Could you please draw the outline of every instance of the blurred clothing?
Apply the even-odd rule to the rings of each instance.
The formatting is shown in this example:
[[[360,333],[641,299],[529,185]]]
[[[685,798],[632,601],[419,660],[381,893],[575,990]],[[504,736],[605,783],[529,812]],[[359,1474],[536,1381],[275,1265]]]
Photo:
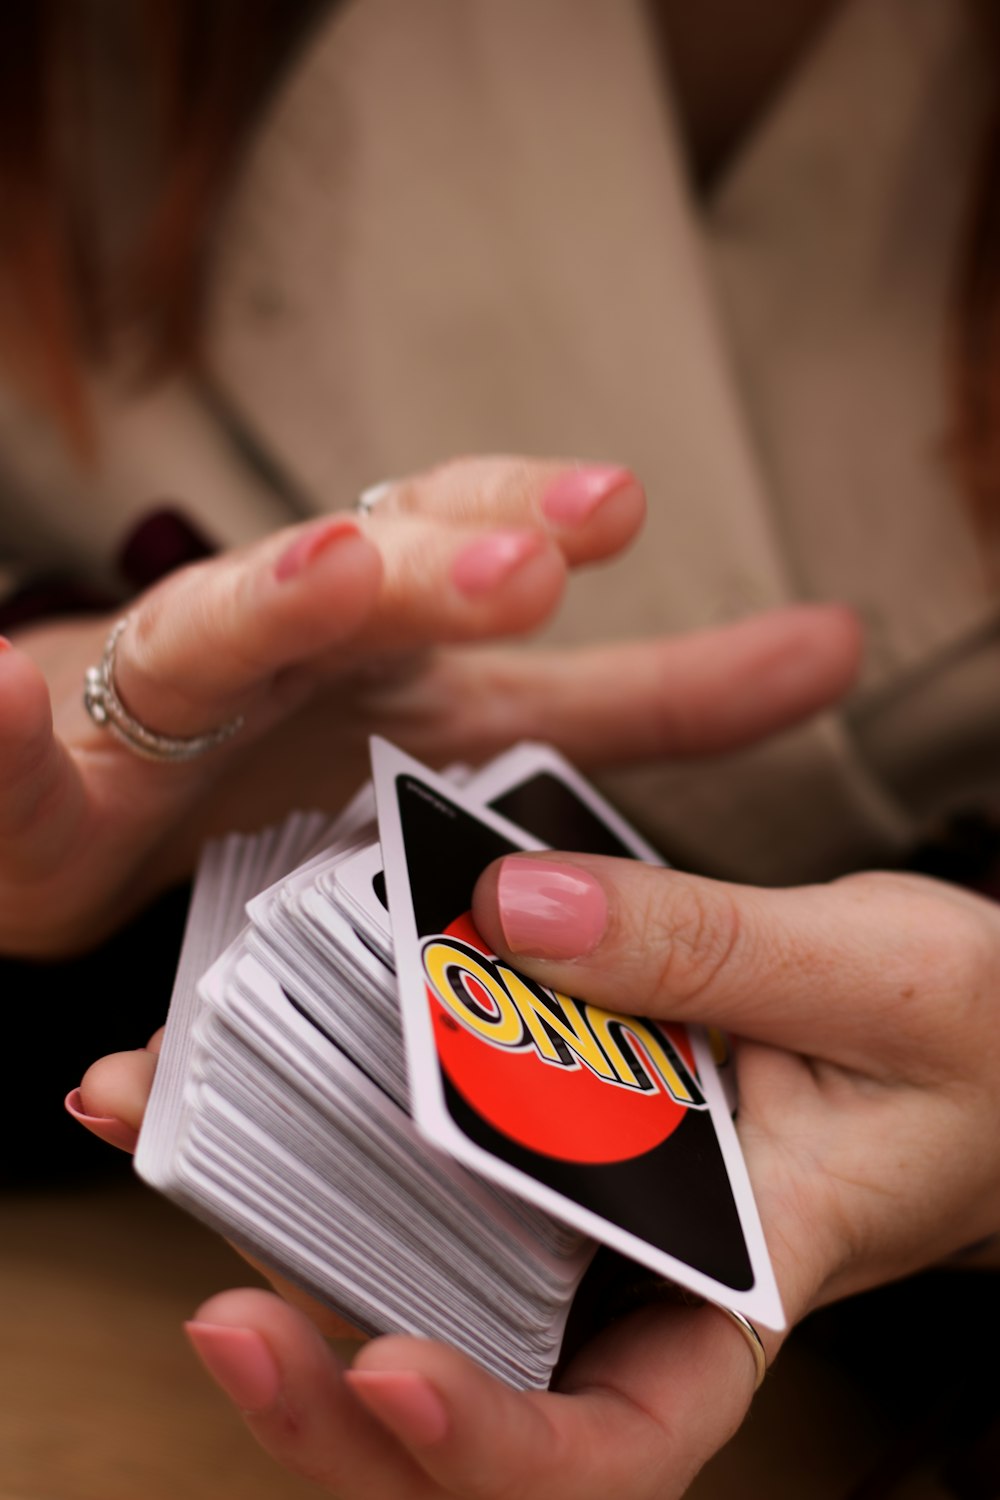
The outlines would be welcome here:
[[[575,641],[699,627],[789,599],[842,598],[861,610],[871,641],[862,689],[848,707],[763,748],[708,765],[649,767],[608,778],[609,789],[678,863],[739,878],[786,882],[897,859],[931,829],[960,815],[1000,824],[1000,620],[980,554],[945,459],[947,289],[986,92],[961,0],[849,0],[706,204],[693,201],[663,79],[638,0],[421,0],[368,0],[340,10],[317,36],[262,123],[220,244],[204,374],[140,397],[95,385],[102,447],[100,470],[81,476],[44,424],[7,399],[0,408],[0,555],[15,582],[55,568],[120,586],[112,561],[144,515],[172,501],[216,544],[238,543],[312,511],[347,506],[365,484],[469,451],[563,454],[630,464],[649,486],[648,531],[630,559],[577,580],[549,639]]]

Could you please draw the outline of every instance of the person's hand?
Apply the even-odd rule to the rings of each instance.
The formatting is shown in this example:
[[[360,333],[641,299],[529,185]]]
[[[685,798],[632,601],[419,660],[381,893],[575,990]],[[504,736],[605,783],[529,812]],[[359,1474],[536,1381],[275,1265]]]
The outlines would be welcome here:
[[[521,732],[555,741],[581,761],[607,761],[639,753],[681,756],[732,749],[764,737],[837,700],[852,679],[858,663],[859,637],[854,617],[838,607],[795,607],[774,610],[730,626],[652,642],[586,651],[504,656],[505,674],[500,676],[500,652],[488,653],[498,672],[480,683],[478,665],[467,676],[462,658],[427,669],[423,690],[432,701],[398,726],[404,745],[419,739],[425,751],[430,734],[449,735],[453,754],[475,742],[490,750]],[[73,1104],[79,1119],[106,1142],[133,1151],[153,1080],[161,1036],[159,1031],[146,1047],[101,1058],[87,1071]],[[452,684],[436,706],[426,680],[439,685],[446,676]],[[373,725],[371,714],[357,733],[361,740]],[[484,694],[495,694],[500,705],[486,703]],[[470,717],[462,698],[474,700]],[[403,702],[411,701],[410,690],[402,689]],[[593,702],[586,695],[600,688]],[[580,681],[563,680],[573,672]]]
[[[338,1500],[597,1500],[680,1500],[701,1466],[731,1437],[746,1412],[754,1390],[755,1366],[740,1333],[713,1307],[651,1306],[619,1321],[588,1345],[562,1373],[557,1391],[524,1393],[512,1390],[451,1349],[419,1339],[385,1336],[366,1345],[346,1372],[305,1315],[270,1293],[247,1289],[221,1293],[202,1306],[186,1330],[209,1373],[241,1413],[258,1442],[285,1467],[317,1483]]]
[[[550,737],[574,758],[594,763],[711,749],[766,727],[775,710],[748,702],[747,679],[760,670],[777,683],[777,716],[798,717],[845,688],[856,665],[858,631],[844,610],[797,611],[747,627],[726,657],[709,636],[679,651],[668,642],[648,642],[569,653],[439,649],[532,630],[557,607],[568,567],[607,559],[631,540],[644,517],[644,492],[629,471],[508,459],[459,460],[414,480],[395,484],[370,517],[332,516],[272,536],[261,543],[175,573],[135,602],[117,650],[115,675],[120,697],[137,720],[164,734],[189,738],[244,714],[246,727],[231,741],[186,764],[149,763],[92,723],[82,705],[83,671],[99,659],[110,621],[80,622],[27,631],[0,653],[0,953],[44,956],[92,945],[160,889],[189,872],[199,843],[211,832],[262,826],[295,805],[338,807],[365,776],[368,735],[377,731],[429,761],[479,760],[522,736]],[[671,699],[678,679],[690,702],[683,718]]]
[[[479,932],[499,955],[544,985],[610,1009],[623,1008],[660,1019],[715,1024],[737,1037],[739,1133],[789,1320],[796,1323],[811,1308],[933,1264],[1000,1231],[1000,1092],[995,1079],[1000,1050],[1000,906],[972,893],[919,876],[868,872],[814,888],[755,890],[626,861],[547,853],[512,856],[489,867],[478,883],[472,908]]]
[[[449,1495],[484,1500],[517,1492],[529,1500],[586,1500],[611,1494],[624,1500],[680,1496],[701,1464],[732,1434],[750,1401],[755,1367],[739,1335],[715,1310],[657,1306],[630,1316],[592,1342],[562,1373],[558,1393],[520,1395],[495,1382],[454,1351],[423,1341],[383,1337],[364,1347],[346,1378],[310,1320],[294,1307],[262,1291],[237,1291],[215,1298],[199,1311],[191,1336],[214,1376],[242,1409],[255,1435],[280,1461],[345,1498],[390,1494],[403,1500]],[[852,624],[840,611],[783,611],[730,628],[661,644],[647,700],[660,718],[657,732],[660,751],[683,753],[740,744],[793,721],[839,692],[856,663],[857,640]],[[149,1048],[104,1058],[89,1070],[79,1090],[79,1108],[93,1132],[126,1149],[133,1147],[154,1074],[158,1037]],[[313,1304],[308,1310],[327,1331],[344,1331]],[[280,1283],[292,1301],[306,1306],[303,1295]],[[554,725],[541,720],[537,732],[553,735]]]
[[[475,924],[495,953],[551,988],[611,1009],[623,1007],[666,1020],[716,1023],[738,1035],[739,1131],[790,1324],[814,1307],[940,1260],[1000,1230],[1000,909],[979,897],[923,878],[889,874],[856,875],[823,887],[779,891],[747,889],[625,861],[547,853],[509,856],[483,873],[474,897]],[[366,1346],[345,1375],[303,1316],[264,1292],[226,1292],[202,1308],[189,1332],[205,1363],[267,1451],[347,1500],[380,1493],[406,1500],[605,1500],[674,1500],[738,1424],[752,1394],[751,1356],[727,1321],[711,1307],[652,1306],[612,1326],[569,1365],[552,1394],[516,1394],[500,1386],[455,1353],[420,1340],[384,1337]],[[760,1330],[772,1359],[783,1336]]]
[[[23,631],[13,645],[0,641],[0,954],[46,956],[91,946],[160,889],[189,872],[199,843],[211,832],[262,826],[295,805],[338,807],[365,775],[368,735],[379,731],[431,762],[482,758],[519,737],[547,734],[577,759],[609,760],[656,755],[674,739],[694,751],[727,739],[733,717],[755,718],[740,699],[741,676],[760,663],[792,674],[783,703],[801,713],[844,685],[853,671],[857,634],[842,612],[798,615],[803,642],[789,642],[787,629],[766,622],[744,637],[741,658],[720,668],[692,698],[711,705],[677,733],[668,691],[672,672],[695,673],[713,658],[710,646],[673,662],[669,647],[654,642],[575,653],[436,649],[530,631],[556,608],[569,566],[605,560],[633,539],[645,513],[642,488],[629,471],[507,459],[461,460],[392,488],[370,517],[335,515],[274,535],[261,543],[175,573],[134,603],[117,652],[115,679],[128,710],[158,732],[187,738],[245,714],[245,729],[228,743],[184,765],[146,762],[89,720],[81,703],[84,670],[99,659],[111,621],[86,620]],[[738,697],[733,709],[724,700],[720,672]]]

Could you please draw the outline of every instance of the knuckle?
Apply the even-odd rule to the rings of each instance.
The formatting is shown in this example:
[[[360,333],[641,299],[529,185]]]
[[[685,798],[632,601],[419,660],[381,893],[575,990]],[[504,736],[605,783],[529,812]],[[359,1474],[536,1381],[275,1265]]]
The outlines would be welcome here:
[[[684,878],[667,880],[666,900],[658,882],[640,918],[636,937],[652,958],[651,979],[655,994],[687,1005],[714,988],[730,968],[741,944],[742,922],[738,905],[724,886]]]
[[[433,512],[444,504],[447,510],[455,509],[457,500],[459,513],[474,509],[475,494],[479,487],[476,461],[468,456],[461,455],[448,458],[415,476],[410,476],[396,484],[393,491],[393,507],[401,513],[418,514],[424,511]]]
[[[216,615],[216,640],[226,680],[251,681],[266,676],[272,670],[275,639],[282,645],[283,623],[272,611],[260,611],[257,594],[257,579],[253,567],[235,566],[222,573],[217,583],[218,593],[211,607]]]
[[[139,667],[149,671],[162,649],[164,638],[169,639],[174,630],[176,618],[184,613],[190,602],[199,598],[205,589],[210,570],[214,570],[219,565],[214,561],[189,564],[175,571],[145,593],[129,610],[129,626],[122,638],[122,648],[128,649]]]
[[[406,516],[419,513],[432,476],[428,475],[416,477],[407,476],[390,482],[390,486],[381,497],[373,508],[372,515],[376,518],[393,515]]]
[[[403,502],[405,507],[412,510],[444,508],[449,515],[471,522],[500,521],[534,513],[538,492],[545,481],[559,471],[560,465],[518,455],[495,454],[491,455],[462,455],[448,459],[407,483],[409,499]]]
[[[186,566],[142,598],[122,639],[122,649],[128,653],[131,678],[134,674],[143,693],[155,691],[172,712],[197,716],[209,709],[214,716],[219,710],[218,697],[267,673],[266,632],[258,623],[259,610],[254,597],[254,566],[236,553],[224,558]]]

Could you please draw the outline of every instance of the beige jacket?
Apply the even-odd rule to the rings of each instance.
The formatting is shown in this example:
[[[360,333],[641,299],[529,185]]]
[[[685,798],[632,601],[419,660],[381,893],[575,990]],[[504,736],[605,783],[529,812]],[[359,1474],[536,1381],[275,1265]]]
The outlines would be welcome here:
[[[652,505],[647,534],[631,558],[578,580],[551,636],[566,641],[685,629],[793,598],[846,598],[863,613],[870,641],[864,684],[844,711],[724,763],[649,767],[612,778],[613,791],[675,858],[707,870],[766,881],[798,880],[895,857],[942,814],[1000,803],[1000,649],[997,607],[941,452],[946,420],[942,370],[948,269],[984,93],[959,0],[850,0],[709,204],[694,205],[639,0],[355,0],[317,38],[263,125],[222,243],[205,385],[178,384],[141,400],[101,389],[102,469],[84,482],[43,427],[8,400],[0,409],[0,550],[26,569],[41,560],[101,565],[132,518],[166,495],[181,499],[223,543],[240,541],[308,511],[348,504],[363,485],[466,451],[562,454],[627,462],[646,480]]]

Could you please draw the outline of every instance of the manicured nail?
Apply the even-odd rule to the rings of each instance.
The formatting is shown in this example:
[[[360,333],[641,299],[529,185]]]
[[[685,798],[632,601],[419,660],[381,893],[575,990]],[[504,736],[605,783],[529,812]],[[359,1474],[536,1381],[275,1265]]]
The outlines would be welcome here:
[[[508,946],[515,953],[544,959],[563,960],[585,956],[597,946],[605,931],[608,914],[607,900],[601,885],[585,870],[540,859],[529,859],[514,855],[503,859],[497,886],[500,922]]]
[[[589,465],[563,472],[545,491],[540,502],[543,514],[550,520],[562,525],[578,525],[587,520],[602,503],[612,495],[628,487],[639,488],[637,480],[630,470],[621,466]]]
[[[125,1122],[115,1117],[100,1117],[88,1115],[82,1108],[82,1100],[79,1088],[75,1088],[65,1097],[64,1106],[69,1114],[92,1133],[109,1144],[129,1153],[134,1153],[138,1140],[138,1132]]]
[[[12,644],[7,638],[0,636],[0,652],[12,649]]]
[[[542,533],[531,531],[507,531],[494,533],[471,542],[459,553],[452,566],[451,577],[455,587],[468,596],[477,596],[493,590],[529,558],[538,553],[546,545]]]
[[[273,1405],[279,1396],[281,1385],[280,1370],[272,1352],[263,1337],[254,1330],[247,1328],[190,1321],[184,1324],[185,1332],[198,1356],[211,1376],[236,1405],[248,1413],[260,1412]]]
[[[274,567],[274,573],[278,581],[286,581],[298,575],[321,554],[339,540],[360,536],[360,531],[355,521],[348,517],[338,517],[331,520],[323,521],[301,533],[281,556]]]
[[[418,1448],[438,1443],[445,1437],[449,1424],[447,1411],[441,1398],[426,1378],[414,1372],[368,1371],[351,1370],[345,1373],[345,1379],[357,1396],[379,1421],[407,1445]]]

